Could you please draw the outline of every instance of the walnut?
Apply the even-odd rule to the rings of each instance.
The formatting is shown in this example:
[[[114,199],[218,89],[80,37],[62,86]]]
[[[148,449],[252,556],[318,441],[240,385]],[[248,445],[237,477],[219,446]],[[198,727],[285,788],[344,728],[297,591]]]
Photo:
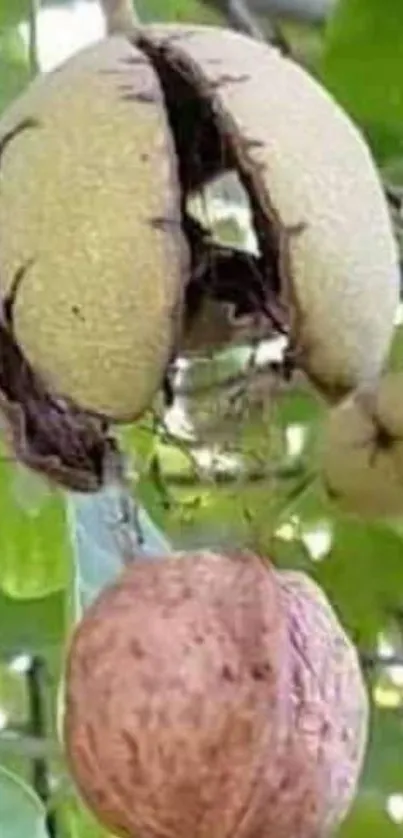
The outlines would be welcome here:
[[[116,835],[144,838],[226,838],[319,838],[343,818],[353,796],[363,757],[367,718],[367,703],[355,652],[322,593],[303,574],[281,573],[251,554],[219,555],[208,551],[174,555],[153,564],[137,558],[119,580],[99,597],[76,629],[69,652],[66,683],[65,740],[70,769],[86,801],[103,823]]]

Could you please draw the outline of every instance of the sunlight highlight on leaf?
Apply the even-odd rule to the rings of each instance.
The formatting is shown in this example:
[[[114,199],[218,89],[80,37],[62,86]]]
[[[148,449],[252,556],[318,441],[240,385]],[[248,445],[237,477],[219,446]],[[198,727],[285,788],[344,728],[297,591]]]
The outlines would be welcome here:
[[[403,696],[397,689],[378,684],[373,688],[373,700],[377,706],[386,709],[395,709],[403,706]]]
[[[307,432],[306,425],[300,424],[291,424],[287,426],[285,430],[288,453],[290,457],[297,457],[302,453]]]
[[[396,823],[403,823],[403,793],[395,793],[397,794],[390,795],[387,800],[386,809],[391,819]]]
[[[324,559],[329,553],[331,549],[333,538],[332,529],[328,522],[323,522],[322,526],[319,524],[314,528],[309,530],[305,530],[302,534],[301,538],[307,549],[313,561],[319,561]]]

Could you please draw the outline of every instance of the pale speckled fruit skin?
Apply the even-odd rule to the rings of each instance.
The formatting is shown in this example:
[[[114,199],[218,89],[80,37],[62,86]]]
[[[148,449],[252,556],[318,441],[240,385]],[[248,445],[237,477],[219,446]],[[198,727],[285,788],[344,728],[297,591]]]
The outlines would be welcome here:
[[[180,225],[179,191],[175,154],[166,118],[159,81],[147,58],[124,37],[115,36],[87,48],[50,74],[38,79],[8,110],[0,122],[0,137],[26,117],[37,119],[40,126],[25,130],[6,147],[0,166],[0,279],[3,296],[9,291],[17,268],[33,260],[20,287],[15,304],[15,334],[25,354],[55,393],[73,400],[81,407],[117,420],[133,419],[148,406],[159,385],[177,333],[183,279],[187,270],[188,256]],[[154,226],[153,219],[166,218],[166,227]],[[153,101],[136,100],[136,94],[151,96]]]
[[[145,838],[221,838],[229,835],[239,838],[317,838],[339,819],[338,798],[343,815],[354,791],[362,753],[354,737],[362,738],[362,725],[346,730],[357,721],[351,707],[365,702],[357,662],[328,604],[307,584],[281,575],[252,555],[221,556],[207,551],[178,555],[151,564],[137,559],[112,588],[104,592],[89,610],[73,636],[67,664],[64,730],[66,751],[72,775],[87,802],[102,822],[117,835]],[[346,695],[346,682],[341,661],[350,675],[350,688],[358,695]],[[295,620],[307,659],[301,658],[294,627]],[[323,629],[332,636],[311,636]]]
[[[370,401],[363,400],[361,394],[354,394],[332,410],[325,421],[319,452],[319,463],[324,485],[337,506],[350,514],[364,518],[370,517],[391,518],[402,517],[403,510],[403,373],[386,373],[379,381],[377,389],[371,394]],[[379,425],[390,437],[384,446],[379,438]]]
[[[146,26],[146,34],[158,44],[167,42],[212,89],[217,106],[227,124],[232,127],[242,167],[252,178],[260,194],[260,201],[269,221],[280,222],[283,230],[302,223],[307,226],[299,235],[283,236],[283,269],[290,277],[285,289],[285,300],[293,300],[292,337],[302,366],[325,393],[338,395],[365,381],[373,381],[382,368],[390,343],[399,296],[398,253],[381,184],[367,145],[356,127],[320,84],[298,65],[267,45],[232,31],[209,27],[168,25]]]

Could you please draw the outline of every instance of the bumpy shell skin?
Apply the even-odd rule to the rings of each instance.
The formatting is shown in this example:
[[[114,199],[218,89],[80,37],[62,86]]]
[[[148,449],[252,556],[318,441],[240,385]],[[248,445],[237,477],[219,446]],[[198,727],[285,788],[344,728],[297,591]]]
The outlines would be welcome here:
[[[17,271],[26,264],[27,270],[16,295],[14,323],[16,337],[30,363],[40,372],[53,392],[74,401],[81,407],[116,420],[132,419],[143,411],[158,388],[174,342],[182,281],[188,260],[180,229],[179,191],[176,162],[159,81],[147,58],[124,37],[114,36],[84,50],[55,71],[36,81],[10,108],[0,122],[0,139],[24,120],[35,120],[5,145],[0,164],[0,283],[3,297],[10,291]]]
[[[331,411],[325,422],[320,451],[320,466],[324,484],[336,504],[345,511],[361,517],[400,517],[403,513],[403,374],[396,372],[381,377],[377,390],[369,396],[358,393],[351,396]]]
[[[361,673],[356,650],[342,628],[329,602],[320,588],[305,574],[289,571],[278,572],[287,620],[289,644],[293,726],[296,747],[305,753],[307,762],[312,761],[320,778],[323,817],[320,835],[330,835],[344,818],[353,800],[366,748],[368,728],[369,704]]]
[[[367,146],[356,127],[320,84],[298,65],[265,44],[228,30],[198,26],[155,25],[145,28],[147,37],[178,57],[214,100],[224,127],[230,130],[241,174],[247,177],[267,221],[277,227],[283,264],[283,299],[292,304],[291,333],[298,359],[311,377],[326,393],[339,395],[363,381],[374,379],[381,369],[389,346],[399,294],[398,254],[381,185]],[[291,230],[300,224],[305,225],[299,235]]]
[[[352,796],[361,764],[366,713],[366,702],[356,659],[328,604],[318,596],[315,589],[292,575],[280,582],[280,576],[254,556],[223,556],[201,552],[191,555],[178,555],[154,564],[137,561],[90,609],[74,635],[69,655],[66,680],[65,741],[72,774],[90,807],[114,834],[143,838],[222,838],[223,834],[243,838],[317,838],[343,814]]]

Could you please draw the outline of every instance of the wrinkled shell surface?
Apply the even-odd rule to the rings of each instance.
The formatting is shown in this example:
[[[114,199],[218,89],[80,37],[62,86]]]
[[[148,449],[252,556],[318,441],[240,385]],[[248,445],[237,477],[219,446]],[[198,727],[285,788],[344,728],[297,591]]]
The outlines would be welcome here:
[[[267,45],[229,30],[199,26],[155,25],[144,28],[147,38],[167,49],[173,60],[176,55],[204,89],[209,90],[224,126],[231,131],[239,167],[268,222],[277,226],[283,265],[283,299],[292,303],[292,336],[302,364],[313,379],[330,394],[346,391],[361,381],[371,380],[379,373],[388,350],[399,293],[398,257],[386,203],[376,170],[365,142],[348,117],[320,85],[302,68]],[[287,235],[287,231],[302,223],[306,226],[299,235]]]
[[[397,517],[403,514],[403,404],[402,393],[403,377],[401,373],[390,373],[381,378],[377,392],[373,394],[369,403],[359,395],[350,397],[331,412],[326,420],[321,445],[320,462],[323,479],[329,493],[340,507],[354,514],[362,516]]]
[[[293,724],[296,748],[301,748],[314,763],[321,779],[321,789],[323,796],[323,834],[328,835],[343,820],[352,802],[363,761],[367,739],[369,710],[368,701],[355,648],[343,630],[328,600],[320,588],[305,574],[289,571],[278,573],[287,619],[291,660],[291,693],[293,697]]]
[[[0,279],[3,296],[10,290],[16,271],[27,263],[28,269],[17,294],[15,309],[15,335],[29,361],[41,373],[52,391],[75,401],[82,407],[116,419],[131,419],[145,410],[159,385],[173,345],[186,257],[180,229],[179,191],[175,158],[159,81],[148,59],[126,39],[115,36],[80,52],[57,70],[35,82],[7,112],[0,123],[0,138],[26,118],[37,120],[37,126],[27,128],[6,145],[0,165]]]
[[[316,589],[293,574],[281,576],[250,555],[226,557],[202,552],[174,557],[157,563],[136,562],[90,609],[74,635],[68,661],[66,684],[65,742],[72,773],[88,804],[109,829],[121,836],[220,838],[231,835],[241,838],[317,838],[343,815],[353,794],[361,764],[367,707],[357,661],[331,609]]]

